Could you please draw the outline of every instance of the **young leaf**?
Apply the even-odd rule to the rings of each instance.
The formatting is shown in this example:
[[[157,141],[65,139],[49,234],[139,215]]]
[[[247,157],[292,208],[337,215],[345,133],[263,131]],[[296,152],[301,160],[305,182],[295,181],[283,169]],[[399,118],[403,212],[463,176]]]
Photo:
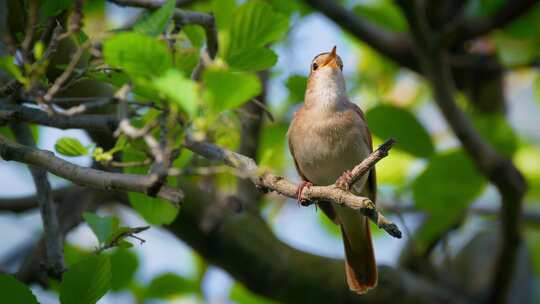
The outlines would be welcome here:
[[[396,148],[401,149],[417,157],[430,157],[434,152],[434,146],[428,133],[412,113],[404,109],[388,105],[379,105],[369,110],[366,115],[371,132],[381,139],[395,138],[397,142]]]
[[[112,278],[111,283],[111,288],[113,291],[117,291],[127,287],[132,281],[139,264],[137,256],[132,252],[125,249],[117,249],[110,255],[111,267]]]
[[[203,76],[204,89],[203,96],[206,103],[217,113],[227,110],[237,108],[245,102],[258,95],[261,91],[261,85],[259,79],[255,76],[251,74],[236,72],[232,72],[221,69],[214,69],[206,69]]]
[[[70,267],[68,271],[64,274],[62,282],[60,285],[60,302],[63,304],[94,304],[110,289],[111,283],[111,267],[109,258],[105,255],[96,255],[81,261]]]
[[[2,296],[2,303],[19,304],[38,304],[37,299],[31,291],[29,287],[19,281],[12,276],[4,274],[0,274],[0,293]]]
[[[486,185],[485,179],[476,169],[474,165],[463,150],[455,150],[435,155],[430,161],[424,170],[414,181],[412,186],[415,205],[420,209],[428,211],[435,214],[443,214],[449,208],[458,210],[462,210],[466,207],[477,197],[481,194]]]
[[[171,69],[167,71],[164,75],[154,80],[154,86],[159,91],[163,98],[171,100],[175,102],[192,118],[196,113],[197,109],[198,91],[196,83],[182,75],[179,71]]]
[[[172,65],[172,57],[165,42],[145,35],[140,33],[132,32],[128,32],[118,34],[108,39],[104,43],[103,51],[105,62],[111,67],[123,69],[129,75],[133,77],[143,77],[158,76],[169,69]]]
[[[162,33],[173,15],[174,14],[176,1],[174,0],[167,0],[160,8],[146,15],[141,19],[134,25],[134,31],[142,33],[151,36],[156,36]]]
[[[58,139],[54,146],[56,151],[61,154],[65,156],[75,157],[77,156],[86,155],[89,151],[82,145],[78,139],[71,137],[63,137]]]
[[[397,32],[403,32],[407,30],[407,22],[401,11],[392,0],[380,0],[376,1],[358,4],[353,11],[363,19],[371,22],[389,30]]]
[[[194,281],[173,273],[166,273],[158,276],[153,279],[147,289],[145,295],[146,298],[158,298],[165,299],[177,295],[196,292],[198,289]]]
[[[83,217],[94,233],[98,239],[99,243],[102,244],[108,243],[118,230],[119,228],[119,220],[117,217],[109,216],[102,217],[88,212],[84,212]]]
[[[228,62],[231,68],[238,70],[245,71],[259,71],[267,69],[275,65],[277,61],[277,55],[271,50],[267,48],[262,47],[258,48],[249,48],[239,52],[232,55],[228,58]]]

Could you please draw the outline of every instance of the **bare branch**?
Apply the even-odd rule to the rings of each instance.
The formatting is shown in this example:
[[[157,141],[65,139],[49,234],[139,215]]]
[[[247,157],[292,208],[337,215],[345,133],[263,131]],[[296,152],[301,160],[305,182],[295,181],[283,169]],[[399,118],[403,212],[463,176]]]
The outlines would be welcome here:
[[[15,121],[22,121],[63,129],[82,129],[100,131],[111,133],[117,128],[117,120],[115,116],[109,115],[77,115],[73,116],[57,115],[51,116],[39,109],[16,105],[5,104],[0,102],[0,120]]]
[[[60,278],[65,269],[63,250],[63,236],[60,230],[56,205],[54,201],[50,184],[47,175],[47,171],[35,166],[29,165],[34,182],[44,230],[44,236],[46,252],[45,265],[47,272],[56,278]],[[34,148],[35,143],[31,133],[30,128],[26,125],[18,123],[12,123],[11,128],[18,142]]]
[[[156,177],[144,175],[115,173],[107,172],[85,167],[79,166],[58,158],[51,152],[28,147],[10,141],[4,137],[0,135],[0,156],[6,160],[13,160],[42,168],[56,175],[69,180],[76,184],[90,187],[98,189],[121,191],[129,191],[147,194],[150,188],[154,185]],[[179,189],[174,188],[167,185],[163,185],[157,194],[157,197],[167,200],[176,205],[180,203],[184,196],[183,192]]]
[[[291,198],[296,198],[298,186],[282,177],[268,173],[261,173],[254,160],[243,155],[230,151],[209,143],[187,139],[184,144],[186,148],[211,160],[222,162],[227,165],[246,173],[256,186],[264,190],[270,190]],[[302,193],[302,199],[308,201],[322,201],[335,203],[361,212],[381,228],[391,235],[397,238],[401,238],[401,232],[397,226],[382,215],[376,208],[374,203],[367,198],[356,196],[333,185],[329,186],[313,186],[305,189]]]

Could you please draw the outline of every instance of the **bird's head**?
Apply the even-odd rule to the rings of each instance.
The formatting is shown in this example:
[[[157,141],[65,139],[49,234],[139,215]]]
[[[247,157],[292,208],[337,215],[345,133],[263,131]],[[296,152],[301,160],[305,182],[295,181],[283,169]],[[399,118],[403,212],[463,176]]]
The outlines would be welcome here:
[[[346,94],[345,83],[342,71],[343,65],[341,58],[337,54],[335,45],[330,52],[325,52],[317,55],[312,61],[307,85],[306,96],[306,101],[309,99],[315,99],[319,102],[329,103],[338,102]]]

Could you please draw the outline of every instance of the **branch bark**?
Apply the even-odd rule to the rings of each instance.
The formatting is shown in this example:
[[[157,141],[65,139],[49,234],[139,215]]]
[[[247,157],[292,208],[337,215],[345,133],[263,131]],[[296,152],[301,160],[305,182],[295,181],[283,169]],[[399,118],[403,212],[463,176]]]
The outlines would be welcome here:
[[[146,194],[155,182],[155,176],[151,175],[145,175],[114,173],[79,166],[66,161],[54,156],[52,152],[37,149],[25,146],[12,142],[0,135],[0,156],[6,160],[13,160],[42,168],[56,175],[67,179],[77,184],[94,188],[107,190],[139,192]],[[175,204],[179,204],[184,196],[183,192],[179,189],[164,185],[157,194],[157,197],[167,200]]]
[[[73,116],[57,115],[49,115],[45,112],[38,109],[17,105],[12,105],[4,103],[0,103],[0,126],[3,119],[4,120],[26,122],[63,129],[82,129],[106,132],[111,133],[115,131],[118,125],[116,117],[112,115],[77,115]]]
[[[45,252],[45,267],[50,275],[56,278],[60,278],[65,269],[63,250],[63,236],[59,229],[59,224],[56,205],[53,198],[50,184],[47,175],[47,171],[33,165],[29,165],[28,167],[32,175],[36,189],[37,199],[43,224]],[[36,145],[32,135],[30,128],[26,125],[18,123],[12,123],[11,128],[18,142],[32,147]]]

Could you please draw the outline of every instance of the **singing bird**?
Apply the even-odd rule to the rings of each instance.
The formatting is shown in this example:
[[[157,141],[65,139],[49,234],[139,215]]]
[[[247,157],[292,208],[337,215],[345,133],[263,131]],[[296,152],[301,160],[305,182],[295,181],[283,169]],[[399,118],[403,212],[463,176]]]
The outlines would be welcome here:
[[[331,185],[344,173],[353,168],[372,152],[372,142],[371,135],[362,111],[358,106],[350,102],[347,96],[344,77],[342,72],[343,66],[342,60],[336,53],[335,45],[331,51],[317,55],[312,62],[303,105],[295,114],[288,131],[289,146],[297,171],[303,180],[297,191],[299,199],[304,188],[313,185]],[[361,294],[377,286],[377,270],[368,219],[359,212],[352,209],[335,204],[320,202],[319,207],[332,221],[340,226],[345,250],[345,259],[346,278],[350,289]],[[351,191],[356,194],[368,197],[375,203],[376,197],[376,181],[375,170],[373,169],[353,185]]]

